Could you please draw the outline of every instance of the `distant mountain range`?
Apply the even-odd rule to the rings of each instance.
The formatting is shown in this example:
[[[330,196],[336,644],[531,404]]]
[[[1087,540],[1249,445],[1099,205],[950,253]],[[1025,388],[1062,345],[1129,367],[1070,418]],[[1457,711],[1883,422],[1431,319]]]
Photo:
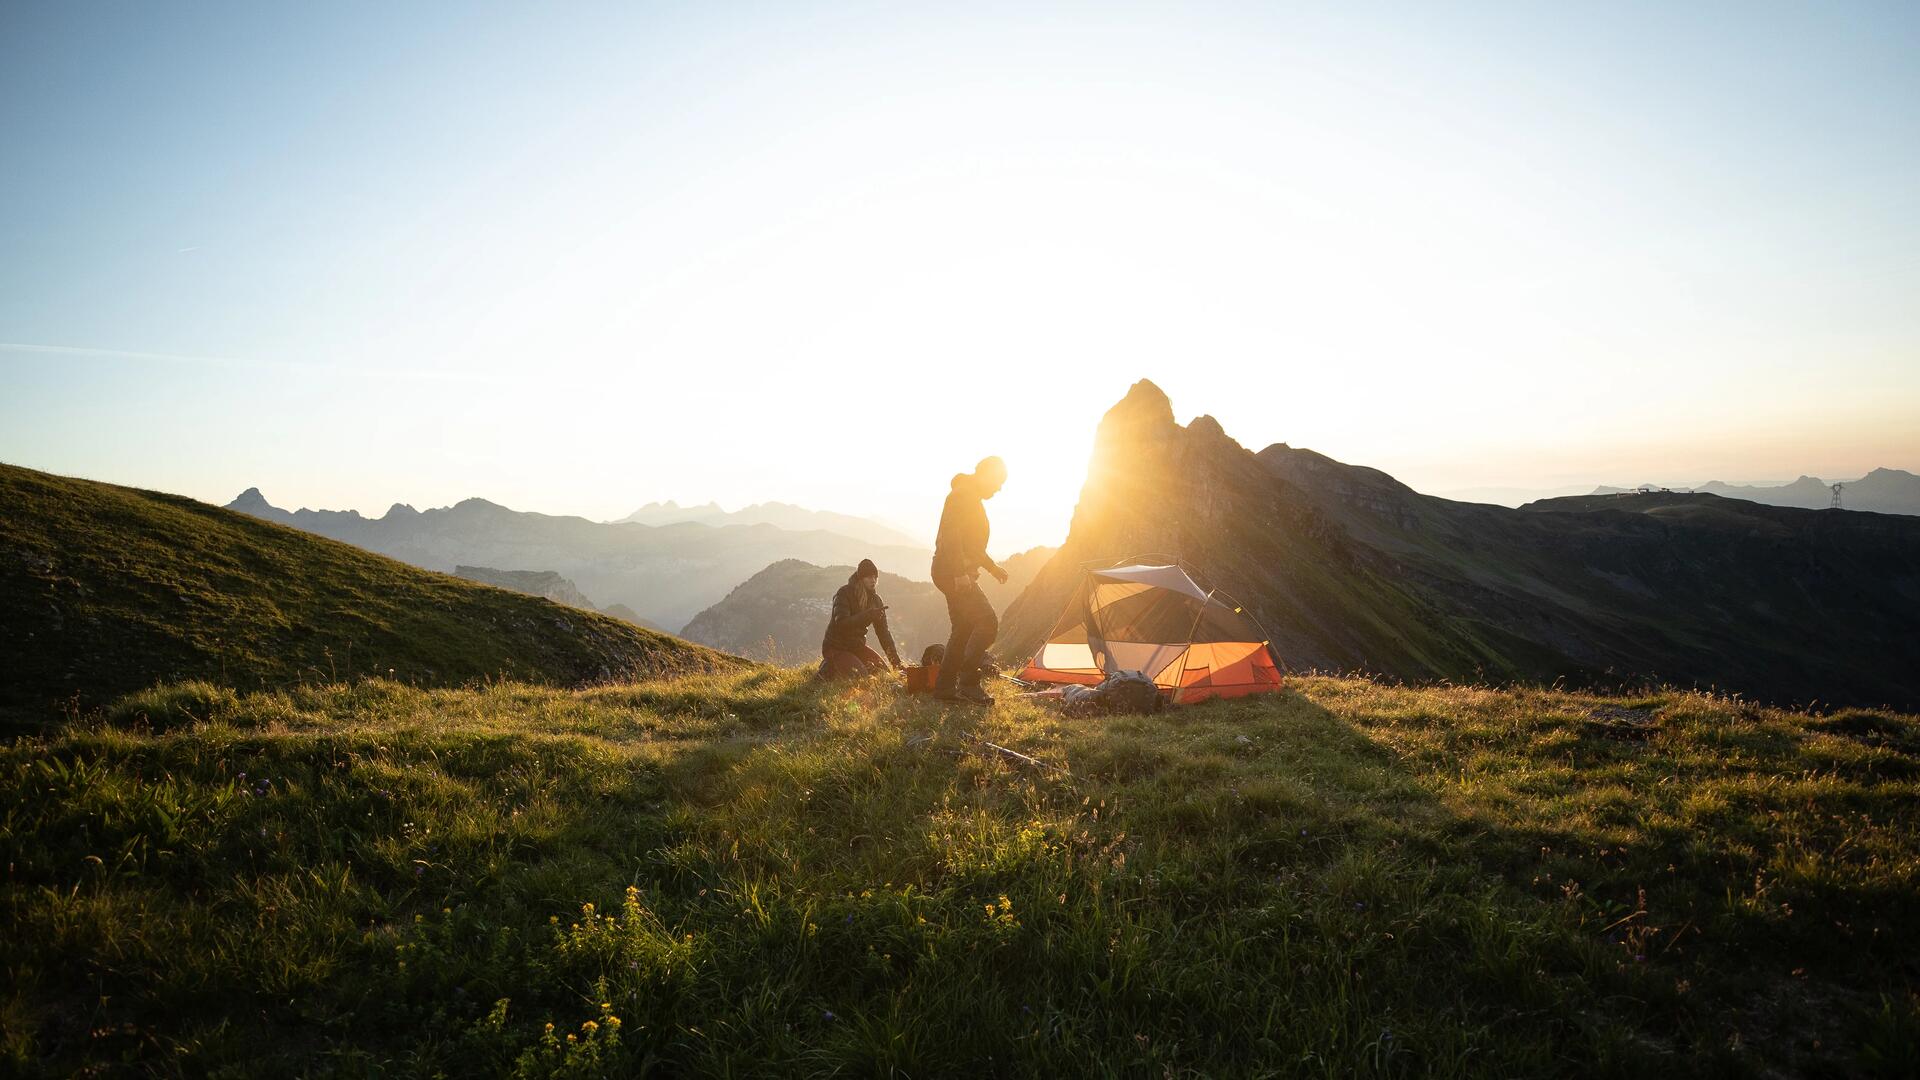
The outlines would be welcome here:
[[[854,572],[851,565],[821,567],[797,560],[782,560],[755,574],[686,625],[682,637],[754,659],[793,664],[817,661],[834,594]],[[944,598],[933,584],[883,573],[876,589],[888,606],[889,628],[904,659],[915,662],[926,645],[946,641],[950,628]],[[983,576],[982,586],[997,610],[1003,610],[1029,583],[1054,552],[1052,548],[1038,547],[1001,561],[1010,578],[1005,586]]]
[[[662,631],[660,627],[649,622],[624,605],[614,605],[605,609],[597,608],[573,582],[552,571],[502,570],[486,567],[459,565],[454,570],[454,576],[547,599],[569,606],[608,614],[651,630]]]
[[[712,526],[765,524],[792,531],[823,530],[881,545],[923,547],[926,542],[884,523],[868,518],[825,511],[819,511],[779,502],[753,504],[736,511],[725,511],[716,503],[684,507],[670,501],[649,503],[618,521],[656,526],[691,522]]]
[[[1278,443],[1255,455],[1230,438],[1210,416],[1179,426],[1164,393],[1144,380],[1105,416],[1067,541],[1003,619],[1002,656],[1025,658],[1057,619],[1084,562],[1158,551],[1181,555],[1265,622],[1281,659],[1294,668],[1357,670],[1410,679],[1618,682],[1650,680],[1737,690],[1769,699],[1920,707],[1920,519],[1878,514],[1783,508],[1703,494],[1592,496],[1542,500],[1520,510],[1422,496],[1384,473]]]
[[[0,726],[40,724],[57,716],[56,702],[92,707],[163,680],[204,679],[241,690],[378,675],[443,687],[502,675],[535,682],[566,683],[737,666],[741,661],[604,616],[423,570],[354,547],[181,497],[0,466],[0,648],[6,677],[0,679]]]
[[[635,523],[600,523],[581,518],[518,512],[476,497],[447,508],[420,511],[400,503],[377,519],[353,511],[285,510],[271,505],[257,488],[250,488],[228,504],[228,508],[339,540],[428,569],[450,572],[460,565],[550,571],[567,578],[598,605],[622,605],[659,626],[679,626],[724,597],[736,585],[777,560],[795,558],[820,564],[854,563],[869,557],[885,571],[924,576],[932,554],[924,546],[880,544],[823,530],[794,531],[767,524],[713,526],[690,522],[658,526]]]
[[[1842,481],[1841,504],[1843,509],[1920,516],[1920,476],[1902,469],[1877,468],[1862,478]],[[1825,509],[1831,505],[1833,482],[1805,475],[1792,482],[1778,485],[1738,485],[1715,480],[1694,488],[1671,490],[1710,494],[1769,505],[1810,509]],[[1633,489],[1604,486],[1594,489],[1593,495],[1611,495],[1644,490],[1668,490],[1649,484]]]

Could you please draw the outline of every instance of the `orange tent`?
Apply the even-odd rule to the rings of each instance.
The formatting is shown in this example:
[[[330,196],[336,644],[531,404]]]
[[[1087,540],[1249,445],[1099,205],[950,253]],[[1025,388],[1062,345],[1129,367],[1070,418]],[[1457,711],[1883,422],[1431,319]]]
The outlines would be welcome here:
[[[1087,571],[1056,625],[1020,675],[1025,682],[1096,685],[1114,671],[1131,670],[1143,673],[1177,704],[1277,691],[1283,682],[1269,641],[1252,617],[1215,590],[1202,589],[1180,564],[1156,565],[1137,560],[1112,568]]]

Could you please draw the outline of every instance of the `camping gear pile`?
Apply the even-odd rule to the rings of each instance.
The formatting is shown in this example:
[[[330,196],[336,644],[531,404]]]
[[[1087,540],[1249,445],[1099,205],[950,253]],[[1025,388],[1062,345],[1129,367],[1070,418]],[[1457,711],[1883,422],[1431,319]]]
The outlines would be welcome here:
[[[1157,696],[1177,705],[1279,691],[1283,681],[1269,640],[1252,616],[1217,590],[1202,588],[1178,561],[1152,562],[1142,557],[1105,569],[1087,569],[1051,633],[1018,677],[1022,683],[1098,689],[1118,674],[1129,673],[1153,685]],[[1110,694],[1137,694],[1116,688]]]
[[[927,646],[921,655],[920,664],[916,666],[910,665],[905,668],[906,686],[908,693],[931,693],[945,655],[945,645],[936,643]]]
[[[1072,715],[1087,715],[1158,712],[1165,707],[1166,702],[1156,684],[1141,671],[1117,671],[1095,686],[1074,684],[1065,686],[1059,694],[1066,712]]]

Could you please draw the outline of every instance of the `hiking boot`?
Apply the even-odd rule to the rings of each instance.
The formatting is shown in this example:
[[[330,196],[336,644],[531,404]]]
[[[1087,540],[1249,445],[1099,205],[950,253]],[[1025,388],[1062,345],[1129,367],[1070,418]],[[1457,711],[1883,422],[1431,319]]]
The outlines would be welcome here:
[[[994,702],[994,698],[977,684],[973,684],[960,687],[956,690],[956,696],[958,700],[982,706],[991,706]]]
[[[930,693],[934,700],[945,702],[961,702],[965,700],[952,688],[945,688],[937,687]]]

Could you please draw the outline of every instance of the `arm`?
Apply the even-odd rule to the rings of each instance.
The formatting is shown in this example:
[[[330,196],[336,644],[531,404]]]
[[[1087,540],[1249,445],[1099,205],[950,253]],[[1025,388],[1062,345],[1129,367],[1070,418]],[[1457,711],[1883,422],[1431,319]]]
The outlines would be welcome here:
[[[842,589],[834,595],[830,616],[830,627],[847,627],[858,626],[863,628],[867,624],[868,612],[854,609],[853,605],[854,599],[847,589]]]
[[[883,650],[895,670],[903,668],[895,643],[891,635],[886,616],[884,611],[873,618],[873,627]]]

